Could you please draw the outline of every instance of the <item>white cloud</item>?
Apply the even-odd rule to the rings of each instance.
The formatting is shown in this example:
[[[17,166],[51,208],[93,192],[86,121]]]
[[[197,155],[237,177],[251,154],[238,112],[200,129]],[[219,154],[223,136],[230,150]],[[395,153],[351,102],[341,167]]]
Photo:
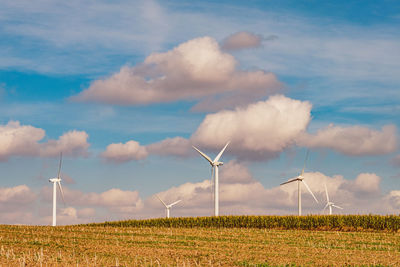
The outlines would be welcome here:
[[[0,224],[30,224],[34,219],[34,215],[32,211],[34,209],[34,205],[37,199],[37,194],[30,189],[27,185],[20,185],[12,187],[0,187]]]
[[[393,210],[396,210],[397,215],[398,214],[400,209],[400,190],[392,190],[394,191],[390,191],[386,198],[389,202],[390,204],[389,206],[393,207]]]
[[[381,131],[375,130],[360,126],[342,127],[331,124],[330,125],[317,131],[317,134],[311,134],[305,133],[298,137],[297,144],[313,148],[330,148],[338,151],[344,154],[356,156],[363,155],[375,155],[386,154],[394,151],[397,147],[397,142],[396,127],[393,125],[387,125],[383,127]]]
[[[44,130],[30,126],[23,126],[17,121],[11,121],[4,125],[0,125],[0,160],[7,160],[11,156],[27,155],[31,156],[36,154],[39,148],[38,140],[39,141],[44,138],[45,134]]]
[[[87,143],[88,135],[86,132],[73,130],[65,133],[61,136],[60,136],[58,140],[50,140],[46,143],[41,146],[40,155],[49,157],[50,156],[58,156],[62,151],[64,155],[78,156],[87,156],[88,154],[87,149],[91,146]]]
[[[77,213],[78,217],[81,218],[85,218],[92,219],[94,218],[96,213],[95,209],[91,208],[83,208],[77,211]]]
[[[207,115],[191,138],[192,143],[202,147],[213,149],[223,147],[227,141],[231,141],[227,152],[243,157],[249,158],[260,159],[270,158],[275,156],[289,146],[293,144],[297,136],[305,130],[311,118],[310,114],[311,106],[310,102],[291,99],[281,95],[272,96],[267,100],[248,105],[246,108],[237,108],[233,111],[225,110],[212,114]]]
[[[168,52],[160,53],[154,53],[147,57],[143,63],[133,67],[124,67],[117,73],[106,79],[94,81],[88,88],[72,99],[80,101],[89,101],[128,105],[134,105],[192,99],[204,99],[204,102],[200,102],[194,109],[203,111],[216,108],[219,104],[219,108],[230,107],[240,104],[245,104],[278,91],[282,86],[274,74],[261,71],[243,71],[237,69],[237,62],[232,55],[222,52],[216,40],[210,37],[201,37],[181,44]],[[222,101],[218,101],[222,95],[224,96]]]
[[[148,153],[146,147],[140,145],[138,142],[132,140],[122,144],[124,143],[111,144],[107,146],[106,151],[105,151],[100,155],[107,160],[117,162],[124,162],[132,160],[139,160],[144,159],[147,157]]]
[[[223,41],[221,45],[222,49],[227,50],[239,50],[247,48],[255,48],[261,46],[261,45],[263,38],[261,35],[258,35],[250,32],[242,31],[243,32],[238,32],[233,34],[229,36],[224,40]]]
[[[87,150],[89,146],[87,142],[88,135],[83,131],[70,131],[64,134],[57,140],[50,140],[45,143],[39,143],[45,136],[45,131],[42,129],[27,125],[22,125],[17,121],[10,121],[5,125],[0,125],[0,160],[6,160],[12,156],[37,156],[50,157],[59,155],[62,151],[65,155],[76,156],[85,156],[88,154]]]
[[[359,191],[363,193],[376,193],[380,191],[380,187],[379,187],[381,179],[381,178],[374,173],[363,173],[359,174],[354,182],[354,185],[358,190]]]
[[[192,148],[189,140],[181,137],[175,137],[173,138],[167,138],[159,142],[151,144],[147,146],[146,147],[149,153],[159,155],[171,155],[180,157],[184,157],[187,156]]]
[[[60,224],[75,223],[102,221],[113,219],[118,220],[130,218],[134,218],[143,208],[143,202],[138,191],[122,190],[117,188],[113,188],[103,192],[83,192],[79,190],[70,189],[69,187],[63,186],[65,200],[67,207],[63,208],[58,206],[60,216],[65,216],[57,219]],[[52,201],[52,188],[48,186],[42,188],[40,195],[41,195],[41,206],[44,203],[51,205]],[[43,224],[47,224],[51,221],[51,217],[37,222]],[[49,214],[51,208],[48,208],[49,211],[44,211],[44,214]],[[61,201],[60,197],[57,201]]]
[[[400,191],[393,190],[385,194],[380,188],[381,177],[373,173],[361,173],[354,179],[348,179],[339,174],[330,177],[319,172],[306,172],[303,176],[319,201],[319,205],[315,202],[304,186],[302,186],[302,204],[303,214],[321,214],[326,202],[324,183],[327,185],[330,199],[337,205],[343,207],[343,210],[334,210],[334,214],[391,214],[398,213],[400,208]],[[252,176],[246,165],[237,161],[231,161],[221,167],[220,178],[220,215],[240,215],[245,214],[274,215],[297,214],[297,184],[293,183],[282,186],[276,185],[268,189]],[[138,191],[123,190],[115,188],[99,193],[93,192],[84,192],[64,187],[65,196],[67,207],[58,206],[58,224],[68,224],[139,218],[164,217],[165,209],[161,202],[153,195],[145,200],[141,199]],[[51,216],[52,190],[50,186],[45,187],[40,191],[41,200],[36,202],[37,196],[26,184],[9,188],[0,188],[0,213],[1,223],[47,224],[51,223]],[[180,199],[182,201],[171,209],[171,216],[208,216],[213,214],[213,202],[212,183],[209,179],[199,182],[188,182],[157,193],[164,202],[171,203]],[[39,214],[33,211],[39,205]]]
[[[35,193],[31,191],[29,187],[25,185],[21,185],[17,186],[8,188],[0,188],[0,203],[2,204],[0,208],[1,210],[6,209],[12,205],[12,206],[17,205],[28,205],[32,202],[36,200],[36,195]]]
[[[180,137],[168,138],[146,146],[142,146],[137,142],[132,140],[124,144],[110,144],[102,155],[104,158],[120,162],[144,159],[150,154],[186,157],[193,154],[191,143],[202,150],[219,150],[229,141],[228,153],[240,159],[253,160],[267,160],[275,157],[286,149],[295,145],[313,148],[323,148],[332,149],[347,155],[358,156],[389,154],[397,149],[397,128],[393,125],[384,125],[380,131],[357,125],[345,127],[330,125],[320,129],[314,134],[307,133],[307,128],[311,119],[311,111],[312,105],[307,101],[302,101],[289,98],[282,95],[273,95],[266,100],[250,104],[245,107],[238,107],[233,110],[223,110],[207,115],[189,139]]]
[[[370,213],[381,214],[392,214],[398,212],[400,205],[400,193],[392,191],[385,195],[380,190],[380,177],[372,173],[360,173],[355,180],[347,179],[340,175],[330,177],[318,172],[310,172],[304,174],[306,181],[319,201],[318,205],[303,185],[302,188],[302,204],[303,214],[321,214],[326,202],[326,198],[324,184],[326,183],[331,201],[345,209],[341,210],[334,210],[334,213],[345,214],[366,214]],[[221,171],[220,196],[220,213],[224,215],[245,214],[281,214],[297,214],[297,184],[295,183],[270,188],[266,188],[259,182],[253,178],[249,179],[240,179],[244,176],[238,172],[235,183],[225,180]],[[182,199],[180,206],[175,208],[173,212],[174,216],[197,216],[212,215],[213,209],[212,188],[209,180],[195,183],[186,183],[157,194],[168,202]],[[151,198],[146,201],[146,209],[151,207],[153,213],[159,212],[159,216],[162,216],[163,207],[156,198]],[[239,164],[243,170],[247,168],[243,165]],[[228,166],[222,166],[222,170]]]
[[[226,163],[225,163],[221,169],[220,179],[221,183],[230,184],[240,183],[244,184],[248,183],[252,183],[255,181],[254,180],[251,174],[247,168],[242,164],[235,160],[233,160]]]

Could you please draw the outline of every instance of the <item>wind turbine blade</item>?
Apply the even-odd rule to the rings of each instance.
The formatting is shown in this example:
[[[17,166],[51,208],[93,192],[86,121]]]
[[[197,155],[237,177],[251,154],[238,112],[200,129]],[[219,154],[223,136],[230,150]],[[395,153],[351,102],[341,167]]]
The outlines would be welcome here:
[[[326,183],[324,183],[326,196],[327,200],[328,203],[329,201],[328,191],[327,188]]]
[[[341,209],[343,209],[343,208],[336,205],[331,205],[334,207]]]
[[[308,159],[309,151],[310,150],[307,150],[306,155],[306,156],[303,167],[301,174],[301,176],[303,176],[306,165],[307,160]]]
[[[285,182],[280,184],[281,185],[287,184],[298,180],[297,178],[292,178],[294,179],[291,179]]]
[[[327,203],[324,208],[323,211],[324,212],[329,205],[329,203]]]
[[[160,199],[158,195],[156,195],[156,196],[163,204],[167,209],[167,206],[163,200],[161,200],[161,197]]]
[[[65,205],[65,200],[63,190],[60,182],[57,182],[59,189],[60,190],[64,205]]]
[[[218,162],[223,153],[228,145],[229,145],[230,141],[228,141],[224,147],[216,157],[214,160],[214,162]]]
[[[181,202],[181,200],[177,200],[179,201],[176,201],[169,205],[171,207],[175,205],[180,202]]]
[[[60,178],[60,175],[62,163],[62,152],[60,152],[60,159],[58,173],[57,178]]]
[[[206,155],[206,154],[202,152],[197,148],[195,146],[191,146],[199,153],[211,164],[214,162]]]
[[[306,187],[307,189],[313,197],[318,204],[319,202],[318,201],[312,192],[308,185],[305,181],[306,180],[302,180],[302,181]]]

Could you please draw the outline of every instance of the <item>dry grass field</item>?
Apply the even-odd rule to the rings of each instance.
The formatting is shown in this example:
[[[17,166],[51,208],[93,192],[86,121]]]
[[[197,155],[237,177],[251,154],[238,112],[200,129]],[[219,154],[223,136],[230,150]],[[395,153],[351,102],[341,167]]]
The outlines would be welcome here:
[[[257,229],[253,228],[179,228],[157,227],[118,227],[84,226],[47,227],[33,226],[4,226],[0,227],[0,266],[7,266],[299,266],[341,266],[345,265],[384,266],[400,266],[400,234],[396,232],[353,232]]]

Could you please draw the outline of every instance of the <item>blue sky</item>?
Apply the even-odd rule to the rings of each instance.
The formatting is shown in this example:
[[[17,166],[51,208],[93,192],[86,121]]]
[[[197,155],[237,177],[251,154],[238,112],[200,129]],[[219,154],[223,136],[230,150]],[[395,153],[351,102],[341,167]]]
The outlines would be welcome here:
[[[177,1],[103,1],[91,2],[71,1],[62,4],[44,1],[0,1],[0,145],[0,195],[4,195],[0,211],[7,219],[0,223],[47,224],[50,220],[50,185],[47,179],[56,173],[58,154],[63,149],[65,182],[67,205],[59,210],[63,224],[107,219],[155,217],[163,215],[162,208],[154,197],[156,193],[171,201],[179,197],[184,199],[176,215],[211,215],[209,203],[203,199],[201,183],[210,177],[207,163],[187,147],[194,144],[214,156],[227,140],[208,139],[212,136],[231,138],[232,142],[223,157],[226,169],[221,187],[221,213],[272,214],[293,214],[296,210],[293,189],[279,189],[278,184],[296,175],[302,167],[306,148],[311,150],[307,171],[317,194],[323,201],[322,181],[332,182],[331,192],[349,205],[343,213],[399,213],[400,207],[400,159],[397,143],[400,109],[400,38],[398,34],[400,23],[400,4],[394,1],[218,1],[181,2]],[[215,126],[227,111],[238,126],[237,130],[226,131]],[[265,202],[265,206],[252,207],[253,197],[242,194],[236,202],[229,197],[236,191],[241,192],[256,191],[256,201]],[[257,110],[264,108],[269,122],[258,120],[251,107],[258,103]],[[109,145],[119,143],[127,155],[111,154]],[[181,136],[173,150],[162,141]],[[282,109],[278,119],[268,113],[275,104]],[[321,212],[311,202],[304,208],[311,213]],[[291,202],[287,205],[273,201],[275,194]],[[378,206],[364,208],[370,198],[377,199]],[[239,40],[239,46],[233,49],[223,48]],[[8,138],[13,130],[23,133],[12,139]],[[248,144],[252,140],[265,141],[266,145]],[[250,129],[241,129],[243,116]],[[21,200],[23,195],[31,195],[28,203]],[[113,194],[125,197],[131,200],[118,199]],[[146,80],[145,87],[140,87],[141,79]],[[284,95],[279,99],[270,99],[275,95]],[[10,121],[20,122],[12,127]],[[151,90],[153,97],[146,96]]]

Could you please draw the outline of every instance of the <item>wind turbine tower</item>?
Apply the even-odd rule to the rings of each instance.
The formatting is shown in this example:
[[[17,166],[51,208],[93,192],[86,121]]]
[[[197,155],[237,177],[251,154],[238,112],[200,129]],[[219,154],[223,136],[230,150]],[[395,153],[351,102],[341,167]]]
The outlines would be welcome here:
[[[53,211],[52,222],[52,226],[56,226],[56,215],[57,193],[57,184],[61,193],[64,204],[65,204],[65,201],[63,192],[61,184],[61,180],[60,176],[62,161],[62,153],[60,153],[60,159],[58,173],[57,177],[49,179],[50,180],[48,181],[53,183]]]
[[[223,162],[220,162],[219,160],[229,143],[228,141],[227,143],[220,152],[215,158],[214,160],[213,160],[204,153],[202,152],[197,148],[193,146],[192,147],[202,156],[210,163],[212,170],[211,168],[212,174],[212,180],[214,177],[214,214],[215,216],[219,216],[219,169],[218,167],[223,165]]]
[[[170,208],[180,202],[181,200],[176,201],[168,205],[162,200],[161,199],[158,195],[156,195],[157,197],[162,203],[165,206],[166,210],[166,218],[170,218]]]
[[[302,213],[301,200],[301,184],[303,183],[307,189],[313,197],[318,204],[318,201],[307,184],[304,179],[304,172],[306,164],[307,159],[308,157],[309,151],[307,151],[306,157],[305,159],[303,168],[300,175],[299,174],[296,178],[290,179],[286,182],[279,184],[282,185],[290,183],[297,181],[298,189],[298,214],[300,217]]]

